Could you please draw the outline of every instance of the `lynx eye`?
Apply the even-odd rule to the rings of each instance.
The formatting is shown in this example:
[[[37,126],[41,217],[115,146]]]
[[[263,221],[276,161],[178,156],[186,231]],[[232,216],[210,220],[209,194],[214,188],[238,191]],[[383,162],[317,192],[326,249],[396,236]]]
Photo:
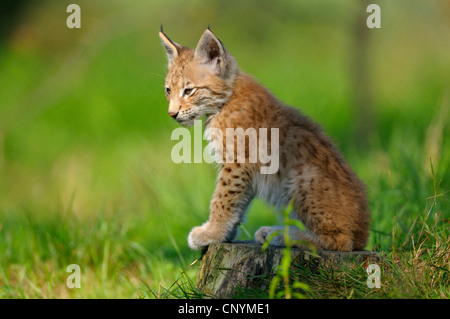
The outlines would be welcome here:
[[[171,91],[169,87],[168,87],[165,88],[165,92],[169,97],[171,93]]]
[[[191,88],[188,88],[184,89],[183,95],[186,96],[190,95],[193,91],[193,89]]]

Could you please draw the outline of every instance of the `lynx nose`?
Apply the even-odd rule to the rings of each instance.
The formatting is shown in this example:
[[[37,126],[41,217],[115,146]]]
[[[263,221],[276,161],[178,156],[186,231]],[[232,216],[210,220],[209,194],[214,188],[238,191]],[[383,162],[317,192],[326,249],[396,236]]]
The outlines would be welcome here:
[[[178,111],[174,112],[169,112],[171,111],[168,112],[169,116],[170,116],[174,119],[176,119],[177,115],[178,115]]]

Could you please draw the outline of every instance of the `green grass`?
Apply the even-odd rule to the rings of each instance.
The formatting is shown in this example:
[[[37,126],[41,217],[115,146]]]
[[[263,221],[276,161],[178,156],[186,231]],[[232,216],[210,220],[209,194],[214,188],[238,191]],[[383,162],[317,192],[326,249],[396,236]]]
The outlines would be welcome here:
[[[170,158],[171,147],[177,142],[170,140],[171,131],[178,126],[168,117],[163,88],[166,60],[157,33],[162,22],[166,33],[174,40],[192,47],[208,24],[237,59],[242,69],[254,75],[280,99],[299,108],[323,126],[367,186],[372,217],[368,249],[389,252],[388,267],[383,269],[382,290],[368,290],[361,267],[340,272],[311,274],[301,270],[295,276],[313,289],[305,295],[312,298],[449,298],[449,207],[448,203],[450,150],[449,140],[450,78],[450,50],[445,13],[437,3],[383,2],[382,30],[373,30],[368,63],[373,97],[373,129],[365,139],[356,133],[359,114],[354,102],[354,85],[351,71],[352,21],[356,8],[353,1],[282,1],[275,6],[271,1],[222,2],[136,1],[131,4],[115,1],[78,2],[82,9],[82,29],[70,30],[65,27],[65,4],[48,1],[28,8],[13,34],[0,43],[0,298],[202,298],[194,286],[197,264],[190,266],[201,254],[187,247],[187,236],[191,228],[204,222],[208,215],[208,204],[214,188],[216,167],[206,164],[174,164]],[[282,219],[260,201],[254,201],[239,234],[239,239],[250,239],[260,226],[282,223]],[[67,289],[66,284],[68,264],[81,265],[81,289]],[[246,292],[264,297],[268,292]]]

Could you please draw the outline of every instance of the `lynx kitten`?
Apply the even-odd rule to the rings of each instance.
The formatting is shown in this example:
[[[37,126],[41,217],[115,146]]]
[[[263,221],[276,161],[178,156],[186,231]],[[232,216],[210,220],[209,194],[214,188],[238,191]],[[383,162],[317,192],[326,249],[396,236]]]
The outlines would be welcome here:
[[[189,246],[193,249],[199,249],[212,243],[232,241],[245,212],[253,198],[260,197],[276,207],[283,207],[293,202],[291,217],[299,220],[307,227],[305,232],[293,227],[290,232],[291,240],[302,241],[314,245],[317,249],[347,251],[364,249],[368,236],[369,214],[364,186],[346,163],[327,136],[310,119],[279,101],[265,88],[250,76],[239,70],[235,58],[229,54],[219,39],[208,28],[203,34],[194,50],[173,42],[161,30],[159,34],[168,57],[168,72],[165,82],[165,92],[169,105],[168,114],[182,126],[191,126],[195,120],[206,116],[205,127],[221,130],[223,139],[209,135],[209,146],[214,150],[224,150],[226,128],[255,128],[278,128],[279,138],[279,168],[275,174],[260,174],[261,162],[251,163],[248,159],[248,144],[246,144],[246,163],[222,161],[216,187],[210,205],[210,218],[201,226],[193,228],[188,237]],[[264,243],[266,239],[278,227],[261,227],[254,236],[258,242]],[[272,245],[284,246],[283,237],[276,235],[271,242]]]

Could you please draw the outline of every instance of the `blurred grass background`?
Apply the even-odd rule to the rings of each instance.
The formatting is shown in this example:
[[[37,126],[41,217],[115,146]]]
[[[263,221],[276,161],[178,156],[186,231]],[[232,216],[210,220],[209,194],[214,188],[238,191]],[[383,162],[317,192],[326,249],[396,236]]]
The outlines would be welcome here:
[[[367,249],[390,250],[399,241],[404,249],[410,248],[408,229],[416,218],[423,219],[429,208],[429,197],[440,194],[437,221],[448,233],[448,201],[445,195],[449,188],[450,30],[450,3],[446,1],[371,1],[381,6],[381,29],[368,30],[365,26],[367,2],[355,0],[211,1],[123,1],[76,1],[81,7],[81,29],[67,29],[67,1],[41,1],[15,2],[16,9],[3,4],[0,40],[0,297],[40,298],[95,297],[152,297],[147,291],[169,286],[179,277],[181,269],[195,280],[196,270],[188,265],[201,255],[188,249],[186,238],[191,228],[206,221],[216,173],[215,166],[206,164],[176,164],[171,161],[171,132],[178,126],[167,114],[167,104],[163,92],[166,58],[158,37],[159,25],[176,42],[193,48],[208,24],[235,57],[243,70],[255,76],[281,100],[300,109],[320,124],[333,139],[368,188],[372,217],[370,242]],[[259,200],[251,206],[246,222],[241,226],[240,239],[250,239],[258,227],[277,223],[281,220]],[[68,264],[81,265],[82,289],[67,289]]]

